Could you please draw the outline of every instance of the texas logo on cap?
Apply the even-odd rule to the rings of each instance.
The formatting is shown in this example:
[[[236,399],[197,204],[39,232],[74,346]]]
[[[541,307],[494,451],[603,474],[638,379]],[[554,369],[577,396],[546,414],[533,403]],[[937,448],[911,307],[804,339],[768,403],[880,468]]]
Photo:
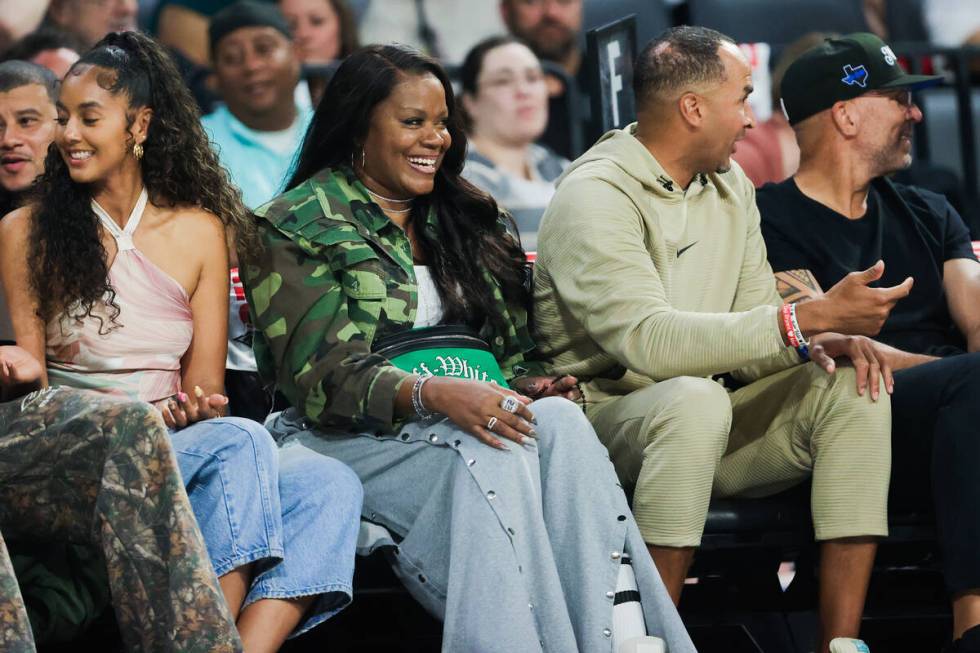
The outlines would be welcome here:
[[[840,80],[844,83],[851,86],[856,85],[863,88],[866,87],[869,74],[863,64],[853,67],[850,65],[844,65],[843,70],[845,76]]]

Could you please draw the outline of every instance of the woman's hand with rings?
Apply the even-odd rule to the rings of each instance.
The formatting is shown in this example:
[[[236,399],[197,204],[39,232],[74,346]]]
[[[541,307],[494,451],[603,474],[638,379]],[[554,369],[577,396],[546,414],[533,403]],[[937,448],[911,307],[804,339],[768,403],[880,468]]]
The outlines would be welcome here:
[[[224,407],[228,404],[228,397],[217,393],[206,395],[199,386],[195,386],[193,399],[186,393],[180,392],[170,398],[158,401],[154,404],[161,413],[167,426],[173,429],[178,430],[199,421],[222,416]]]
[[[508,448],[499,438],[505,438],[521,444],[527,444],[535,435],[533,426],[535,419],[528,407],[532,400],[528,397],[492,383],[446,377],[433,377],[427,381],[422,390],[422,400],[426,407],[446,416],[457,425],[487,445],[503,450]]]

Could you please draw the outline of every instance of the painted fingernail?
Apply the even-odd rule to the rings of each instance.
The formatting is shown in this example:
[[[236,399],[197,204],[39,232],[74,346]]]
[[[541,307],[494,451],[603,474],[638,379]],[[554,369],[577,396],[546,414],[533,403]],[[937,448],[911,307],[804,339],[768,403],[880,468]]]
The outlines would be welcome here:
[[[536,429],[530,428],[527,435],[533,438],[537,437]]]
[[[173,400],[169,400],[168,405],[169,409],[175,412],[176,408],[176,404]]]
[[[200,398],[204,396],[204,392],[203,391],[200,387],[196,385],[194,388],[194,393],[197,398]]]
[[[521,437],[521,444],[526,446],[527,445],[534,444],[536,441],[530,437]]]
[[[538,423],[535,416],[532,415],[531,420],[530,418],[530,423],[537,425]]]
[[[184,402],[188,401],[188,396],[185,392],[180,392],[179,394],[178,392],[178,397],[179,401]]]

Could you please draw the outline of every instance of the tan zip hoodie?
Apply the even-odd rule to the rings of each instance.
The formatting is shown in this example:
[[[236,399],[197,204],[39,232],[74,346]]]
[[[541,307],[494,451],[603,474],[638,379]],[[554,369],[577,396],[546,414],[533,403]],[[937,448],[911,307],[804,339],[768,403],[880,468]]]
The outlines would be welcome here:
[[[536,342],[544,355],[554,359],[557,369],[588,382],[584,387],[588,403],[677,376],[708,376],[731,371],[747,382],[799,363],[795,350],[783,344],[776,316],[781,302],[766,256],[753,185],[735,162],[729,172],[696,176],[686,191],[676,184],[635,135],[635,125],[609,132],[565,171],[540,225],[534,280]]]

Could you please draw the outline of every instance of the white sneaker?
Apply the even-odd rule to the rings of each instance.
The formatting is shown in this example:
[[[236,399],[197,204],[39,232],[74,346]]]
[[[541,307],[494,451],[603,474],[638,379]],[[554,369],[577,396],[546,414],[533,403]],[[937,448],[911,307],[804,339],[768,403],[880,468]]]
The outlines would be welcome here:
[[[616,653],[667,653],[667,648],[663,639],[653,636],[642,636],[628,639],[622,642],[617,648]]]
[[[835,638],[830,643],[830,653],[870,653],[870,649],[865,642],[859,639],[845,638]]]

